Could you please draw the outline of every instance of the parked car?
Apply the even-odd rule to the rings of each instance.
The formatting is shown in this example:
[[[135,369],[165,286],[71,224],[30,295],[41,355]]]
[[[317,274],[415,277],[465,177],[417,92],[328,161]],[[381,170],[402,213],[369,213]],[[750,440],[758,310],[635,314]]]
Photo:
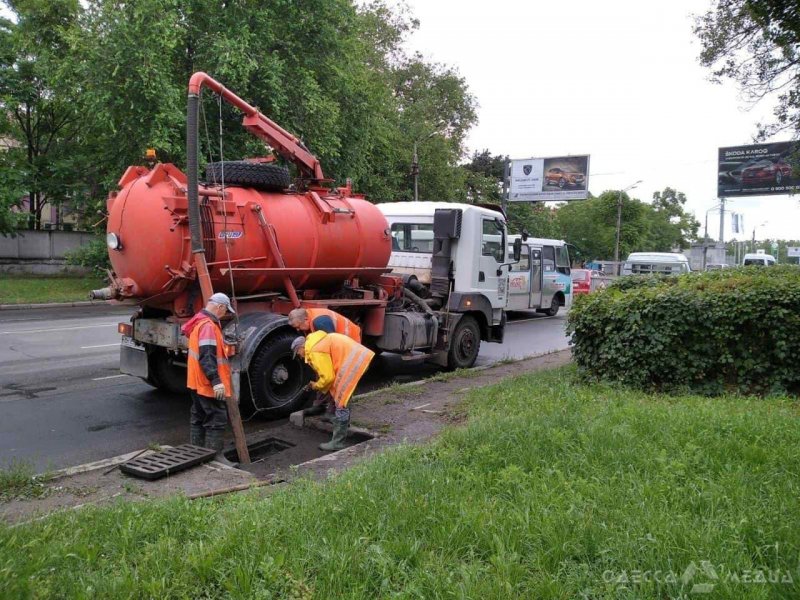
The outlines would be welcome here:
[[[743,265],[746,266],[754,265],[763,266],[774,266],[776,263],[776,259],[772,255],[755,253],[746,253],[743,258]]]
[[[545,185],[556,185],[560,188],[569,187],[581,186],[585,184],[585,174],[579,172],[566,170],[558,167],[550,168],[545,175]]]
[[[767,184],[771,184],[780,185],[784,178],[791,177],[792,173],[792,167],[781,159],[776,160],[778,161],[763,160],[753,163],[742,170],[741,175],[742,185]]]
[[[705,266],[705,270],[708,271],[724,269],[729,268],[730,265],[725,264],[721,264],[713,263],[712,264],[708,264]]]
[[[606,283],[603,274],[596,270],[586,269],[572,269],[571,274],[573,286],[573,294],[587,294],[598,289],[606,288]]]

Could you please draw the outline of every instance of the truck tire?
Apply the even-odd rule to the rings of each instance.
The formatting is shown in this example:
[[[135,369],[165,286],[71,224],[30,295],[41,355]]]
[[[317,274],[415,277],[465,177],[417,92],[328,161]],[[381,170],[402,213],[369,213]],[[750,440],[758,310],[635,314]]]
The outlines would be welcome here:
[[[259,348],[251,361],[247,372],[241,375],[241,395],[244,412],[256,411],[264,418],[271,419],[283,417],[302,408],[308,399],[304,389],[310,378],[308,370],[302,361],[292,357],[291,342],[298,336],[294,331],[283,330],[270,335]]]
[[[186,368],[178,365],[174,365],[167,352],[157,349],[148,356],[148,376],[147,383],[160,390],[173,394],[188,394],[188,390],[186,386],[187,376]]]
[[[223,169],[224,165],[224,180],[226,185],[237,185],[265,191],[282,191],[290,186],[291,180],[288,169],[277,165],[242,161],[227,161],[221,162],[208,163],[206,167],[206,183],[222,183]]]
[[[538,311],[548,316],[552,317],[556,316],[560,308],[561,304],[559,294],[555,294],[552,299],[550,307],[546,309]]]
[[[471,368],[474,364],[477,358],[480,348],[481,337],[480,334],[480,328],[475,318],[470,315],[464,315],[457,323],[452,335],[450,347],[448,351],[447,362],[448,369]]]

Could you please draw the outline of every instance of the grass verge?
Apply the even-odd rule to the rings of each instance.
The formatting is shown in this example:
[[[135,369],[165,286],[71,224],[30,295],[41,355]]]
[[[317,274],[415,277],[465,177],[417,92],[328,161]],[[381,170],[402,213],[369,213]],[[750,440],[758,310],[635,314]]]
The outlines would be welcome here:
[[[0,287],[0,304],[18,304],[68,302],[88,300],[88,295],[91,290],[106,286],[106,281],[98,277],[35,276],[4,275]]]
[[[710,586],[713,598],[796,598],[800,592],[800,426],[796,404],[789,399],[666,397],[578,383],[572,367],[526,376],[472,392],[466,403],[471,418],[465,427],[449,429],[431,445],[396,448],[326,482],[300,481],[263,499],[254,493],[194,502],[181,499],[150,503],[121,503],[110,508],[70,511],[33,524],[0,529],[0,586],[8,597],[277,598],[689,598]]]
[[[23,463],[15,463],[5,469],[0,469],[0,503],[16,499],[40,498],[48,494],[49,490],[45,484],[53,477],[47,473],[36,476],[31,466]]]

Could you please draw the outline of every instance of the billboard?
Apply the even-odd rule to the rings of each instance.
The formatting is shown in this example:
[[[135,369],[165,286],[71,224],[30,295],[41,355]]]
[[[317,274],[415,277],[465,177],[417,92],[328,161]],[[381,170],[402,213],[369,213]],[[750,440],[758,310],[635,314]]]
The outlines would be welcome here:
[[[796,142],[778,142],[776,143],[719,148],[718,163],[718,196],[723,197],[789,194],[800,191],[800,144]]]
[[[510,166],[509,201],[558,201],[586,199],[588,195],[589,155],[522,159],[512,160]]]

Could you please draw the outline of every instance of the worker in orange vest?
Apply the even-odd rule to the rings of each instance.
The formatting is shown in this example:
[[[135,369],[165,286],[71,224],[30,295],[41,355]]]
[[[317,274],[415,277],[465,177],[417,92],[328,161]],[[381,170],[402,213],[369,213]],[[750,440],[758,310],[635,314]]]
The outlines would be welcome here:
[[[333,421],[333,432],[331,441],[320,445],[322,451],[334,451],[344,448],[350,420],[350,410],[348,403],[359,381],[366,371],[375,354],[361,344],[342,334],[317,331],[305,337],[298,337],[291,343],[292,351],[303,358],[317,374],[318,379],[310,384],[311,389],[331,395],[335,405],[335,417]]]
[[[187,385],[192,397],[190,425],[190,444],[215,450],[220,454],[223,447],[223,438],[228,419],[225,398],[233,395],[230,365],[228,361],[228,349],[224,342],[221,328],[220,319],[228,313],[236,314],[228,296],[222,293],[215,293],[209,299],[204,309],[193,316],[182,328],[182,333],[188,337]]]
[[[323,308],[298,308],[291,311],[288,315],[288,324],[303,333],[311,333],[317,331],[323,331],[327,333],[337,333],[345,335],[357,342],[361,343],[361,331],[360,327],[344,316],[334,311]]]

